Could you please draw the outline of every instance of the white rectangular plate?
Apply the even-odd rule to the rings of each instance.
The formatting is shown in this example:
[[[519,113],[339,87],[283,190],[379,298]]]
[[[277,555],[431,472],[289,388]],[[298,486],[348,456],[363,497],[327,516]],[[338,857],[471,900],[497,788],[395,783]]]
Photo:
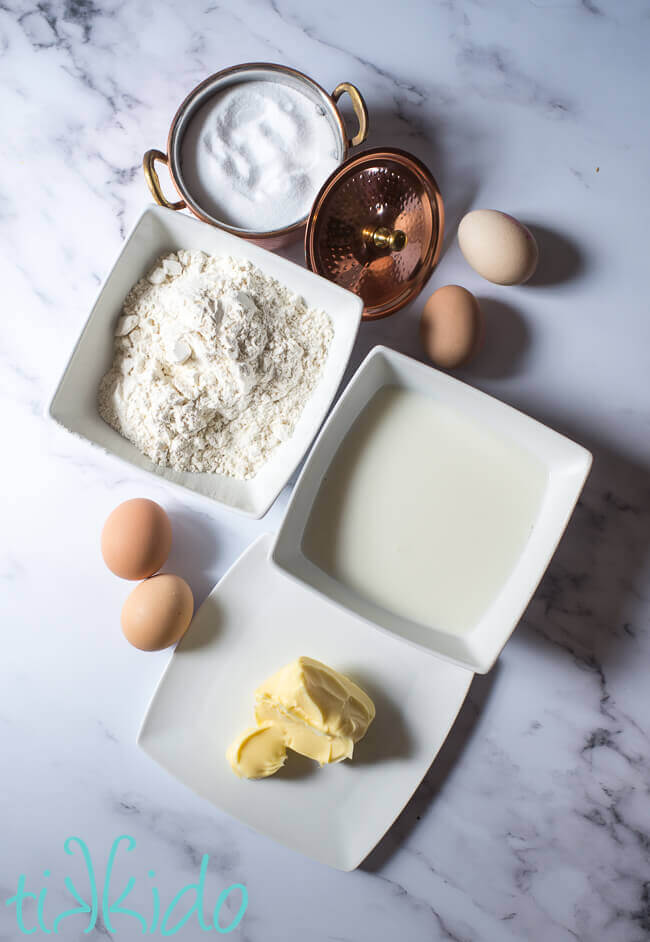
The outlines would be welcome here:
[[[131,465],[253,517],[263,516],[281,491],[306,452],[329,408],[343,376],[358,331],[363,305],[362,300],[350,292],[269,251],[182,213],[159,207],[149,207],[143,212],[123,246],[115,263],[102,287],[50,405],[49,414],[58,424]],[[333,322],[334,334],[323,373],[304,410],[290,439],[279,446],[255,478],[246,482],[218,474],[181,472],[158,467],[102,420],[97,409],[97,393],[100,380],[112,362],[114,328],[124,300],[131,287],[148,272],[158,257],[181,248],[200,250],[216,255],[230,255],[248,260],[304,298],[310,306],[325,309]]]
[[[378,346],[364,360],[326,422],[298,479],[272,551],[273,562],[296,579],[390,633],[435,654],[480,673],[489,671],[525,610],[561,538],[590,469],[592,457],[586,449],[522,413],[464,383],[395,351]],[[385,385],[401,386],[427,395],[534,454],[548,470],[548,484],[533,530],[507,580],[475,626],[465,635],[456,635],[432,628],[390,612],[362,597],[319,568],[302,553],[303,534],[324,475],[351,425],[374,394]]]
[[[270,536],[262,536],[241,556],[205,601],[176,650],[158,686],[139,732],[138,745],[172,775],[222,810],[277,841],[316,860],[341,870],[353,870],[378,842],[406,804],[441,747],[464,700],[473,675],[469,671],[423,655],[414,648],[384,634],[299,586],[269,563]],[[268,675],[303,654],[319,659],[360,683],[376,703],[376,717],[366,737],[356,746],[353,760],[320,769],[316,764],[291,752],[282,771],[267,780],[248,781],[237,779],[224,757],[228,744],[245,728],[253,724],[254,690]]]

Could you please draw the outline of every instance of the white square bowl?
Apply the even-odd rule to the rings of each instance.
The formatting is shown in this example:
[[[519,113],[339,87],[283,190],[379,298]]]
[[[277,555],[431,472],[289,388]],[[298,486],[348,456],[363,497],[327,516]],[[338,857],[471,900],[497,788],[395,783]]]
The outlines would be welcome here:
[[[156,689],[137,738],[140,748],[181,782],[225,812],[272,839],[329,866],[352,871],[371,850],[401,812],[436,757],[460,709],[473,677],[470,672],[427,656],[393,637],[378,634],[373,627],[284,576],[269,560],[271,537],[264,534],[242,554],[206,599],[178,645]],[[313,762],[291,752],[285,767],[270,779],[243,781],[233,774],[225,755],[229,743],[253,722],[254,689],[267,677],[302,654],[329,664],[361,684],[375,702],[376,716],[366,736],[355,747],[353,759],[321,769]]]
[[[394,351],[378,345],[364,360],[322,429],[297,482],[272,551],[272,561],[291,576],[364,619],[422,649],[476,672],[485,673],[491,668],[520,619],[550,561],[567,524],[591,466],[592,456],[586,449],[518,411],[460,381]],[[461,635],[444,632],[394,614],[366,599],[316,566],[302,551],[303,536],[320,484],[344,437],[363,408],[381,387],[397,385],[426,395],[486,427],[505,440],[518,444],[538,458],[547,469],[549,480],[530,535],[508,578],[472,629]]]
[[[331,405],[349,359],[360,322],[363,304],[357,296],[275,254],[189,216],[153,205],[145,209],[129,235],[100,291],[49,407],[49,415],[60,425],[129,464],[254,518],[259,518],[266,513],[303,457]],[[158,257],[181,248],[246,259],[306,299],[309,306],[326,310],[332,321],[334,333],[322,376],[308,401],[291,438],[280,445],[254,479],[244,481],[218,474],[182,472],[156,466],[134,446],[102,420],[97,409],[97,393],[100,380],[112,363],[114,327],[129,289],[148,272]]]

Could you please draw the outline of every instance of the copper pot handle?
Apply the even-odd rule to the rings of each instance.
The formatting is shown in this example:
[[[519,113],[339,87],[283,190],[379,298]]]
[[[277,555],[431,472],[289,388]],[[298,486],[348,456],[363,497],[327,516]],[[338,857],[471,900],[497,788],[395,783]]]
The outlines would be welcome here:
[[[172,203],[167,200],[162,192],[159,177],[154,165],[156,160],[158,160],[168,165],[168,159],[167,155],[156,149],[151,149],[144,154],[143,161],[143,167],[145,178],[151,193],[157,204],[173,210],[179,210],[185,208],[186,204],[181,200]]]
[[[345,82],[338,85],[331,94],[335,103],[346,91],[351,99],[354,111],[358,121],[359,127],[357,133],[348,142],[349,146],[355,146],[364,142],[367,138],[369,121],[367,106],[359,90],[352,84]]]

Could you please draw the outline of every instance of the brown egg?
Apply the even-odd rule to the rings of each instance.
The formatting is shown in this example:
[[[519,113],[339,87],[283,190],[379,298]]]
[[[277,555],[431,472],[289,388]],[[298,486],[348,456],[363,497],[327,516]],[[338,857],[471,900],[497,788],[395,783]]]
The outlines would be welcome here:
[[[171,548],[172,534],[170,521],[165,511],[156,503],[148,499],[136,498],[123,503],[114,509],[105,522],[101,537],[101,549],[104,560],[109,569],[119,577],[130,580],[138,580],[147,578],[160,569],[168,557]]]
[[[194,604],[192,592],[186,581],[180,577],[172,574],[158,574],[139,584],[126,599],[121,614],[122,629],[125,637],[135,647],[144,651],[154,651],[163,649],[178,642],[191,622]]]
[[[428,299],[423,310],[420,326],[421,341],[428,356],[435,365],[446,369],[453,368],[465,363],[477,353],[482,343],[484,326],[482,313],[475,297],[466,289],[457,285],[446,285],[436,290]]]

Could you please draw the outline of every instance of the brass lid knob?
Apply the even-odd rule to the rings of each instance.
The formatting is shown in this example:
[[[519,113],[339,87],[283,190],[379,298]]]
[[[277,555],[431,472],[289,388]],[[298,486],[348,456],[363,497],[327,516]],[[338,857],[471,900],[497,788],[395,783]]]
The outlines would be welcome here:
[[[362,229],[362,234],[366,242],[371,242],[376,248],[388,248],[392,251],[400,252],[406,245],[407,241],[407,237],[406,233],[399,229],[391,230],[386,227],[380,227],[374,228],[370,226]]]

